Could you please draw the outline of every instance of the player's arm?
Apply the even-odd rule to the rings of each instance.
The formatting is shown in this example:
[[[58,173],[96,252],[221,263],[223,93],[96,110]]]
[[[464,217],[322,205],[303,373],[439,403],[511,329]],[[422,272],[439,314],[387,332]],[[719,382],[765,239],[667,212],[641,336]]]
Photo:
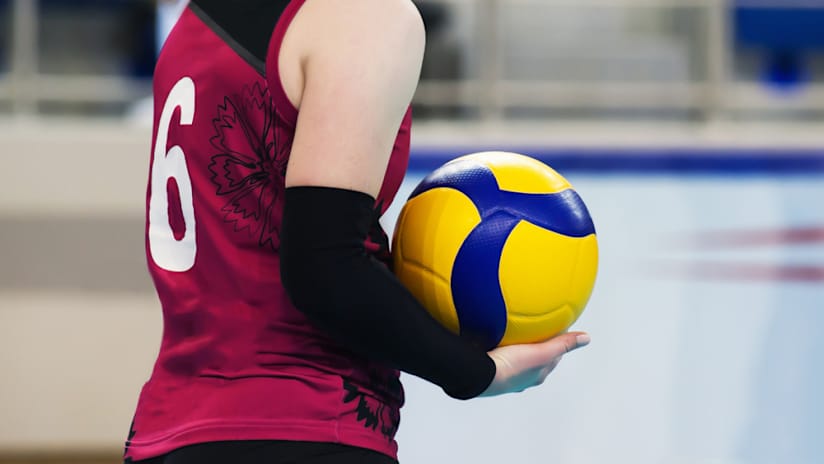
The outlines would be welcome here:
[[[311,321],[352,350],[435,383],[455,398],[471,398],[484,392],[494,394],[526,388],[510,381],[525,372],[523,356],[491,356],[440,326],[384,266],[364,251],[364,241],[375,219],[374,202],[381,185],[396,134],[417,85],[424,45],[422,20],[408,0],[312,0],[305,4],[298,19],[316,35],[299,42],[309,44],[301,56],[302,84],[299,94],[299,117],[286,177],[287,188],[281,239],[281,272],[283,283],[296,307],[307,315]],[[530,371],[550,367],[555,357],[531,356]]]

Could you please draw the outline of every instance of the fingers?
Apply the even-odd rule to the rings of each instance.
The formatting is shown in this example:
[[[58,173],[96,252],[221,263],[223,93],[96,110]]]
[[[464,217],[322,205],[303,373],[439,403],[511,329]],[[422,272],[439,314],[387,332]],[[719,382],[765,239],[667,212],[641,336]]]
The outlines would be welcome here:
[[[496,365],[496,375],[489,387],[481,396],[493,396],[505,393],[518,392],[542,384],[547,377],[557,366],[565,354],[590,343],[590,336],[583,332],[572,332],[559,335],[543,343],[502,346],[494,349],[488,353]]]
[[[590,336],[584,332],[571,332],[559,335],[547,341],[542,344],[547,351],[546,355],[552,358],[558,357],[589,344],[591,340]]]
[[[574,332],[575,338],[575,346],[568,350],[567,352],[571,351],[575,349],[583,347],[587,345],[591,342],[591,338],[588,333],[582,332]]]

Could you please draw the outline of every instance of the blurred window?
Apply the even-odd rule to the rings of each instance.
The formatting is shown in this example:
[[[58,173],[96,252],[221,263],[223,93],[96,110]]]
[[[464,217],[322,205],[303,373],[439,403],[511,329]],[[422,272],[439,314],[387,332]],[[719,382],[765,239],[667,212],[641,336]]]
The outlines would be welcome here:
[[[11,53],[11,36],[12,32],[11,27],[11,0],[0,0],[0,75],[7,73],[10,67]]]
[[[702,11],[694,6],[676,7],[628,8],[624,5],[610,7],[602,2],[590,5],[569,3],[561,5],[536,2],[523,4],[512,4],[504,6],[500,19],[504,58],[502,73],[504,78],[518,80],[543,80],[569,82],[651,82],[694,81],[704,78],[706,73],[701,57]]]
[[[801,5],[782,5],[780,1],[773,4],[746,2],[739,0],[732,12],[736,58],[736,72],[739,79],[747,81],[761,81],[767,86],[777,89],[791,89],[824,80],[822,72],[824,65],[824,26],[824,2],[811,2]]]
[[[133,77],[150,77],[153,68],[155,53],[155,2],[151,0],[39,0],[38,70],[45,74],[87,75],[91,74],[118,75]]]

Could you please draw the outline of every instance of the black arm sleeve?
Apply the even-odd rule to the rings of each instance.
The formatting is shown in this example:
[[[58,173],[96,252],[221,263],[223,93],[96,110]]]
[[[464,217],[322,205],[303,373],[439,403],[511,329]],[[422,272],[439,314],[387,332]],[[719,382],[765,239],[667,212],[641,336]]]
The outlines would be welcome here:
[[[469,399],[482,393],[490,384],[495,374],[495,363],[484,351],[452,333],[435,321],[385,266],[366,252],[364,241],[374,220],[374,199],[365,193],[326,187],[292,187],[287,189],[281,234],[281,275],[283,284],[293,303],[312,323],[355,352],[425,379],[442,387],[447,394],[457,399]]]

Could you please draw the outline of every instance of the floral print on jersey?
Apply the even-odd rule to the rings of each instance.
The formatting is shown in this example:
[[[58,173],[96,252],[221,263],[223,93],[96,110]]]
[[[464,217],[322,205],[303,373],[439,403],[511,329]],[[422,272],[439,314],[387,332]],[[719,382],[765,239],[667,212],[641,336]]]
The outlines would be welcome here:
[[[217,187],[216,194],[227,199],[221,210],[225,222],[232,225],[237,233],[246,233],[262,247],[277,251],[279,244],[279,231],[283,202],[284,177],[290,144],[284,144],[277,151],[278,120],[268,89],[256,83],[251,86],[244,86],[240,93],[225,97],[223,103],[217,107],[217,115],[213,120],[215,134],[209,141],[218,152],[212,158],[208,168],[211,173],[211,182]]]

